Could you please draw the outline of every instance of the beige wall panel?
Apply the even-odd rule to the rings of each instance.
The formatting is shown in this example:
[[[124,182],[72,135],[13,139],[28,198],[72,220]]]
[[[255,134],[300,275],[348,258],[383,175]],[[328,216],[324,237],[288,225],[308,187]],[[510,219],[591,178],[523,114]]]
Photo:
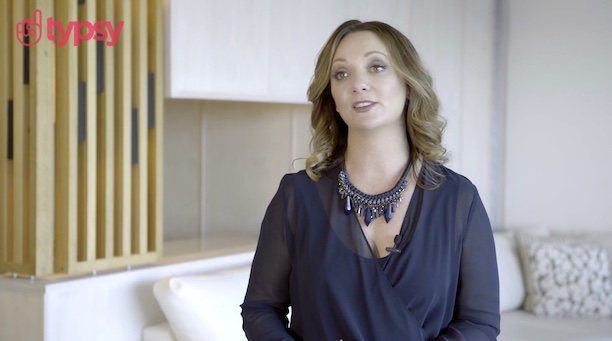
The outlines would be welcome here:
[[[202,102],[202,111],[205,117],[204,132],[204,141],[205,169],[204,173],[205,189],[204,195],[205,217],[204,231],[206,235],[225,233],[257,234],[267,205],[278,187],[283,174],[292,171],[292,155],[291,136],[292,132],[291,105],[275,105],[252,103]]]
[[[305,168],[305,161],[310,155],[310,142],[312,135],[310,123],[312,106],[310,105],[294,105],[292,108],[292,123],[291,134],[292,156],[291,158],[292,162],[292,171],[298,171]]]
[[[164,190],[163,202],[164,218],[164,240],[170,240],[195,237],[200,237],[201,219],[201,181],[203,172],[202,165],[202,157],[204,153],[201,149],[202,129],[202,115],[200,109],[200,102],[196,101],[174,100],[165,100],[163,109],[164,113],[163,122],[164,126],[163,163],[165,177],[163,182]]]

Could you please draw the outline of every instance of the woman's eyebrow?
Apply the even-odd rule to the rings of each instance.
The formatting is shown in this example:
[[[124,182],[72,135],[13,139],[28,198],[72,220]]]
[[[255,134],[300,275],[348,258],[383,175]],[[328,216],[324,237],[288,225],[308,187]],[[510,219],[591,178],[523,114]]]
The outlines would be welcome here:
[[[374,50],[370,51],[369,51],[364,54],[364,57],[366,57],[372,54],[380,54],[384,56],[386,58],[388,58],[388,56],[384,53],[380,51]],[[346,59],[344,58],[338,58],[334,60],[333,60],[332,64],[336,63],[337,62],[346,62]]]

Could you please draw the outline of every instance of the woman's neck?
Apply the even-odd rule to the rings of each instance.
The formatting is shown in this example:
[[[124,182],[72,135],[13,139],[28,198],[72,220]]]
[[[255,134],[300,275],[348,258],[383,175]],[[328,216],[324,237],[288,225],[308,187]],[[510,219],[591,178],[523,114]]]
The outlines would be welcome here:
[[[374,194],[383,192],[394,186],[401,176],[408,164],[410,153],[406,133],[398,130],[394,132],[379,133],[375,132],[357,132],[349,130],[347,145],[347,149],[345,155],[345,167],[349,177],[354,185],[362,191],[369,194]]]

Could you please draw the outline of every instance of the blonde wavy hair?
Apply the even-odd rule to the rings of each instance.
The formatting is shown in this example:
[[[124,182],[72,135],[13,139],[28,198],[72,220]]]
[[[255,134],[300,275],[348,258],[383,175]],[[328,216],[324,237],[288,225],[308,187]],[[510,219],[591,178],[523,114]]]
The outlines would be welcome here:
[[[407,37],[388,24],[376,21],[364,22],[356,20],[349,20],[340,25],[332,34],[319,53],[314,75],[308,90],[308,100],[313,103],[311,118],[313,136],[310,144],[311,154],[306,161],[306,171],[309,177],[316,181],[329,170],[338,166],[343,162],[347,144],[348,127],[336,111],[336,106],[331,93],[331,65],[338,46],[344,37],[353,32],[368,31],[375,33],[385,45],[389,53],[392,66],[405,82],[408,90],[408,96],[404,109],[410,156],[410,160],[413,165],[420,164],[423,176],[418,176],[416,166],[412,170],[419,186],[423,188],[437,188],[444,177],[440,166],[447,162],[446,150],[441,143],[446,122],[439,114],[439,100],[433,89],[432,77],[424,67],[414,47]]]

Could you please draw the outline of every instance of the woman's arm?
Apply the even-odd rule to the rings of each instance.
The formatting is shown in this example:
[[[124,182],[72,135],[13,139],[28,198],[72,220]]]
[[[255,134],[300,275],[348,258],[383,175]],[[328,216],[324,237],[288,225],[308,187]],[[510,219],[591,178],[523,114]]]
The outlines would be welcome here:
[[[286,190],[288,177],[285,176],[277,192],[269,205],[262,223],[259,239],[252,266],[250,278],[244,302],[242,306],[243,328],[248,339],[254,341],[276,341],[293,340],[288,330],[288,307],[290,303],[289,294],[289,283],[290,263],[287,240],[287,236],[290,232],[287,221],[287,199]]]
[[[477,191],[474,188],[474,193],[466,224],[464,227],[457,293],[453,320],[444,333],[435,340],[446,340],[487,341],[496,339],[499,333],[500,321],[499,298],[499,285],[494,241],[489,219]]]

